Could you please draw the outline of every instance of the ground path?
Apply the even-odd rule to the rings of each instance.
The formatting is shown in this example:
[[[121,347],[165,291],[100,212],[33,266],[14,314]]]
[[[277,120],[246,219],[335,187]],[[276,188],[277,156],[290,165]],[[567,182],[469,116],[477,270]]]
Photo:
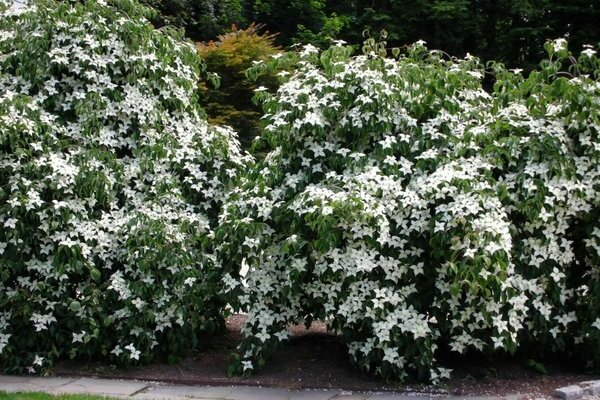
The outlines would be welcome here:
[[[69,393],[103,395],[121,398],[148,400],[188,400],[192,399],[201,400],[399,400],[458,399],[485,400],[499,399],[514,400],[524,399],[530,397],[521,395],[512,395],[500,397],[487,396],[473,397],[456,397],[445,395],[432,395],[414,392],[406,393],[348,392],[340,390],[290,390],[271,388],[240,386],[193,386],[171,385],[142,381],[84,378],[14,376],[0,375],[0,391],[13,392],[20,392],[33,391],[54,394]]]

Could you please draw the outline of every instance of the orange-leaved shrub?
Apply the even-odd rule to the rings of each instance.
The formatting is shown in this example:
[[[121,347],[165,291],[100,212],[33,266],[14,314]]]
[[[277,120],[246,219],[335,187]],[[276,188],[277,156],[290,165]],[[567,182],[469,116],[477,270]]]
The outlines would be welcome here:
[[[199,53],[206,63],[208,70],[219,75],[220,79],[219,87],[213,87],[201,81],[202,104],[206,107],[210,122],[221,125],[229,125],[242,133],[240,139],[243,145],[248,147],[252,141],[259,133],[259,120],[262,114],[260,107],[253,103],[254,90],[262,85],[271,89],[277,87],[277,78],[275,73],[263,75],[256,81],[249,79],[246,75],[246,70],[253,66],[255,62],[262,61],[276,55],[281,51],[274,43],[275,34],[266,33],[260,33],[262,25],[252,24],[245,29],[239,29],[233,25],[231,32],[220,36],[217,41],[211,41],[207,43],[201,43],[197,45]]]

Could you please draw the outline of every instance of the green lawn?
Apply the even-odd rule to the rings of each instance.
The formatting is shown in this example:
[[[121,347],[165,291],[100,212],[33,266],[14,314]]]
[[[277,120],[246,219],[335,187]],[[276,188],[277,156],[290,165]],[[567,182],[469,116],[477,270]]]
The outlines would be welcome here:
[[[102,396],[82,395],[65,394],[61,395],[53,395],[45,393],[35,392],[28,392],[8,393],[0,391],[0,400],[110,400],[111,398]]]

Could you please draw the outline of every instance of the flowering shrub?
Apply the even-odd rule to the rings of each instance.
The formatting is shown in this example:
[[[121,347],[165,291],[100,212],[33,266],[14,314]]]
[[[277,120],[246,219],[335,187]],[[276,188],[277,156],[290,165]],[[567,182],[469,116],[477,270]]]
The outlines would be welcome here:
[[[522,341],[565,352],[583,348],[589,361],[599,361],[600,313],[599,226],[600,156],[600,64],[593,49],[586,49],[572,67],[564,40],[548,44],[549,58],[525,80],[520,73],[495,65],[496,83],[491,94],[482,88],[483,68],[474,57],[447,60],[418,42],[405,54],[386,59],[375,42],[366,44],[367,55],[351,57],[349,49],[339,44],[322,53],[310,46],[272,62],[296,62],[296,71],[274,96],[259,90],[266,111],[264,139],[273,149],[227,198],[216,234],[219,253],[230,271],[223,281],[239,307],[248,312],[244,339],[233,372],[248,373],[263,364],[270,353],[288,336],[287,325],[321,319],[346,341],[352,362],[387,379],[401,379],[409,375],[437,382],[451,372],[435,363],[440,347],[462,354],[467,351],[515,351]],[[269,70],[269,63],[255,67],[257,71]]]
[[[527,297],[528,318],[523,340],[531,347],[571,353],[578,352],[590,367],[600,368],[600,246],[600,102],[600,62],[591,46],[582,51],[575,64],[564,39],[546,44],[549,59],[541,63],[541,69],[524,79],[518,75],[502,72],[495,91],[497,104],[503,104],[490,128],[496,141],[486,147],[502,177],[497,186],[499,191],[506,194],[506,207],[510,214],[515,245],[513,259],[520,276],[519,287]]]
[[[61,2],[38,0],[19,10],[10,10],[5,0],[0,6],[0,268],[0,361],[9,371],[39,371],[58,357],[105,357],[117,363],[144,362],[158,356],[167,356],[171,361],[197,343],[198,332],[214,330],[222,325],[221,270],[212,252],[211,234],[228,182],[247,161],[232,130],[209,126],[197,102],[197,82],[203,67],[193,44],[182,41],[176,32],[154,30],[144,17],[146,10],[128,0]]]

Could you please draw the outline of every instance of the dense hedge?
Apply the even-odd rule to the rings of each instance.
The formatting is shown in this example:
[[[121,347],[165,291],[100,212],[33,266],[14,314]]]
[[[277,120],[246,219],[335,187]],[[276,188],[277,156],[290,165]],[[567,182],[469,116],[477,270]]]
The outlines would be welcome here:
[[[197,83],[204,68],[194,47],[166,28],[157,32],[145,19],[146,10],[130,0],[60,2],[36,0],[32,6],[10,11],[5,0],[0,5],[0,251],[0,364],[8,370],[39,372],[60,357],[107,359],[119,363],[146,362],[158,356],[173,361],[197,343],[200,333],[220,328],[227,303],[248,313],[240,356],[232,372],[247,373],[262,365],[273,350],[288,337],[287,325],[321,319],[347,343],[351,359],[360,367],[391,380],[411,376],[436,382],[451,373],[435,361],[440,351],[513,352],[520,347],[579,355],[591,367],[600,367],[600,61],[591,47],[574,58],[563,39],[547,43],[548,58],[528,77],[493,64],[494,88],[483,90],[484,68],[476,58],[451,59],[416,42],[406,53],[387,57],[385,48],[369,39],[360,57],[339,43],[323,53],[309,45],[300,51],[278,55],[250,70],[249,77],[276,71],[287,80],[273,96],[264,87],[257,90],[266,114],[261,140],[271,152],[257,164],[243,153],[232,130],[210,126],[198,104]]]
[[[0,7],[0,282],[0,362],[8,371],[40,371],[60,356],[106,358],[118,363],[140,362],[163,356],[172,362],[195,345],[201,331],[213,331],[223,324],[224,303],[220,296],[221,270],[212,254],[210,235],[228,182],[248,160],[231,130],[209,126],[197,102],[197,83],[203,67],[194,46],[168,30],[156,31],[145,19],[146,10],[128,0],[61,2],[39,0],[29,7],[11,11],[6,1]]]
[[[321,319],[347,342],[351,359],[359,366],[391,380],[410,376],[436,381],[450,373],[435,362],[441,348],[452,351],[513,352],[523,343],[547,351],[579,352],[591,364],[600,362],[600,63],[594,50],[587,47],[575,61],[563,40],[547,43],[548,57],[528,78],[494,65],[496,83],[491,93],[482,88],[484,69],[476,58],[450,59],[417,43],[404,56],[384,57],[385,50],[372,40],[365,45],[366,55],[352,57],[350,49],[339,45],[321,53],[311,46],[255,68],[255,74],[291,60],[298,68],[274,96],[259,90],[266,112],[263,138],[273,151],[248,174],[226,202],[216,235],[220,253],[234,276],[239,265],[245,266],[240,276],[247,284],[231,285],[231,294],[238,296],[238,306],[249,312],[237,372],[248,373],[264,363],[270,352],[288,336],[287,325]]]

